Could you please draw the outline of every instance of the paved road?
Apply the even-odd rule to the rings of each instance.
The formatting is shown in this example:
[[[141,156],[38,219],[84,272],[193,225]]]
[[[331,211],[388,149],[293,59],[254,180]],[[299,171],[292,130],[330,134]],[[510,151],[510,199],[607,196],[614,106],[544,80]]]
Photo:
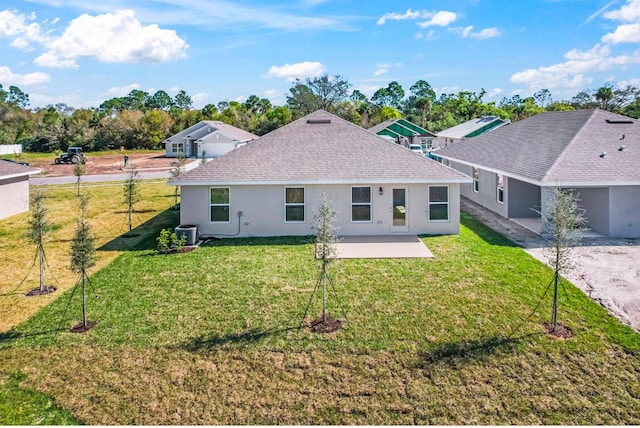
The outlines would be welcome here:
[[[64,184],[74,184],[78,181],[76,176],[58,176],[56,177],[30,177],[29,181],[31,185],[41,185]],[[82,183],[95,182],[122,181],[127,180],[130,175],[128,174],[103,174],[101,175],[84,175],[80,178]],[[138,174],[140,179],[166,179],[170,178],[170,173],[167,171],[141,172]]]

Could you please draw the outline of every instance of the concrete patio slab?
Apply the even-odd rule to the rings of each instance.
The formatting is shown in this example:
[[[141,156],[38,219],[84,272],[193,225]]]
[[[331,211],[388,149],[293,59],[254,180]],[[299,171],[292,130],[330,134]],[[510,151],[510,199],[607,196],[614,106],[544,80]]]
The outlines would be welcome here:
[[[433,254],[416,235],[408,235],[397,236],[347,236],[341,237],[341,241],[336,245],[337,251],[337,258],[345,259],[352,258],[434,258]]]

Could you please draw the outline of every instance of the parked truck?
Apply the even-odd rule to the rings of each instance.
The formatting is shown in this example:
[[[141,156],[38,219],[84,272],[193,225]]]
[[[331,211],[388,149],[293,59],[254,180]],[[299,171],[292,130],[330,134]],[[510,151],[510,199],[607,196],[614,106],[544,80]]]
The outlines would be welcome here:
[[[81,147],[69,147],[66,153],[62,154],[54,160],[55,165],[56,164],[69,163],[76,164],[80,162],[81,164],[85,164],[86,160],[84,156],[83,151]]]

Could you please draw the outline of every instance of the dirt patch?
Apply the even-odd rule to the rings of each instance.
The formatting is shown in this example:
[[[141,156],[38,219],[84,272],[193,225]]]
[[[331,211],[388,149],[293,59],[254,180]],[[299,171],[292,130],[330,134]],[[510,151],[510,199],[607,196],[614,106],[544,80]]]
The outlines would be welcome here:
[[[73,326],[70,330],[73,333],[83,333],[93,328],[97,323],[96,321],[88,321],[86,325],[85,325],[81,322]]]
[[[315,333],[331,333],[340,330],[344,321],[337,319],[328,316],[324,319],[320,317],[312,321],[309,326],[311,331]]]
[[[58,289],[54,286],[44,286],[42,289],[39,287],[32,290],[26,293],[25,292],[25,296],[31,297],[32,296],[37,296],[49,294],[54,292]]]
[[[130,171],[131,167],[135,167],[140,170],[153,170],[157,171],[170,170],[175,159],[167,157],[159,153],[146,153],[142,154],[134,153],[128,155],[128,168],[124,167],[124,154],[98,156],[86,155],[85,175],[114,174],[126,172]],[[42,170],[42,175],[51,176],[74,176],[74,164],[54,164],[55,155],[51,153],[51,159],[49,160],[30,162],[30,166],[36,167]]]
[[[554,331],[551,323],[544,323],[543,326],[545,332],[554,337],[560,339],[568,339],[573,337],[572,330],[568,327],[561,324],[557,324],[556,330]]]

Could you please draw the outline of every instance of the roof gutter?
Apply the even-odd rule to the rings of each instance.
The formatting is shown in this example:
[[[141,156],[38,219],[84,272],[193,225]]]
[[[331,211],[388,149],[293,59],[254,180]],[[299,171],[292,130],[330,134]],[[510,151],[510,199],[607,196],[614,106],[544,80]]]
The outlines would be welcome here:
[[[207,186],[254,185],[258,186],[263,185],[345,185],[368,184],[462,184],[468,184],[473,182],[472,178],[466,177],[465,178],[420,180],[416,179],[408,180],[349,180],[285,180],[263,181],[214,181],[210,180],[204,181],[190,181],[170,180],[167,184],[173,186]]]
[[[435,155],[441,158],[456,162],[468,166],[481,168],[481,169],[498,174],[524,182],[541,187],[565,187],[569,188],[586,187],[600,187],[623,186],[640,186],[640,180],[616,181],[586,181],[582,182],[578,181],[562,180],[537,180],[502,170],[485,166],[453,157],[449,156],[439,155],[436,151]]]

